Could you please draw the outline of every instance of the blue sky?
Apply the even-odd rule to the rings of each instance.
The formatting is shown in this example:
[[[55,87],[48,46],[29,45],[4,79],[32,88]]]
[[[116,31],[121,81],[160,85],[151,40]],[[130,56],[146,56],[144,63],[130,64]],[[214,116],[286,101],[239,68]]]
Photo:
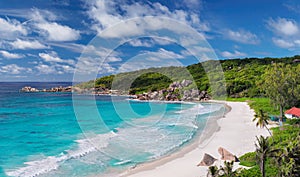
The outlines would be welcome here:
[[[150,0],[146,1],[128,0],[51,0],[47,1],[37,0],[1,0],[0,5],[0,81],[72,81],[74,71],[91,73],[83,79],[92,79],[95,73],[99,76],[149,67],[154,67],[176,65],[186,65],[198,62],[193,55],[203,52],[215,53],[217,58],[202,54],[199,60],[254,57],[281,57],[298,55],[300,50],[300,2],[293,0],[254,0],[250,1],[230,0]],[[155,34],[160,37],[164,32],[156,32],[163,29],[152,25],[159,24],[166,27],[168,22],[157,21],[153,20],[151,25],[148,21],[127,21],[131,19],[142,18],[147,16],[162,17],[174,20],[181,24],[189,26],[209,43],[199,44],[188,52],[181,44],[192,43],[192,38],[181,36],[179,44],[173,40],[171,35],[165,34],[166,38],[149,37],[146,27],[152,29],[151,35]],[[126,41],[112,51],[103,46],[106,40],[106,45],[113,40]],[[174,26],[165,28],[169,30],[177,30],[178,34],[183,31]],[[93,50],[93,57],[85,54]],[[146,37],[133,38],[136,34]],[[83,67],[78,69],[78,62]],[[130,34],[132,39],[127,38]],[[100,58],[106,56],[105,60]]]

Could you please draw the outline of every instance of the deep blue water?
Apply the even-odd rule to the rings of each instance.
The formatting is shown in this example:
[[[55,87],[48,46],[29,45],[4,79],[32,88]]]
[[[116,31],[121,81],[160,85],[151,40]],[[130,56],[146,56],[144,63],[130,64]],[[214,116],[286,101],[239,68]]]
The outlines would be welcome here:
[[[202,131],[210,115],[223,114],[224,109],[223,105],[215,104],[191,104],[152,102],[143,102],[131,101],[121,96],[111,96],[73,95],[69,93],[23,93],[18,90],[27,85],[41,89],[59,86],[68,86],[72,83],[0,83],[0,176],[91,176],[102,173],[111,174],[117,173],[123,169],[140,163],[158,158],[177,149],[191,140],[197,131]]]

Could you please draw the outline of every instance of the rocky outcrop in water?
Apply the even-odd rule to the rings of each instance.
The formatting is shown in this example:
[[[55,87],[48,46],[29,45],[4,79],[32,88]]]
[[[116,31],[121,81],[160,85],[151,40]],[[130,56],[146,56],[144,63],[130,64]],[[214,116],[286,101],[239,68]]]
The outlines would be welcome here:
[[[175,82],[171,83],[167,89],[163,89],[158,91],[151,92],[140,94],[135,95],[136,99],[141,100],[152,100],[171,101],[202,101],[211,99],[211,98],[206,91],[200,91],[197,89],[193,88],[189,89],[189,87],[193,82],[189,80],[184,80],[181,82]]]

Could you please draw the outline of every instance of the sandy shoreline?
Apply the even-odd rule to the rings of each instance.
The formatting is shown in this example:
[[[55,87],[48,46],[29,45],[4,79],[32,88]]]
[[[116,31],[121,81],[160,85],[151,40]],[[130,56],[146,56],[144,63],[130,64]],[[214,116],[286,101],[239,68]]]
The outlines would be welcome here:
[[[254,143],[256,135],[262,135],[267,136],[268,134],[267,130],[255,127],[255,123],[252,120],[255,112],[244,102],[220,102],[226,104],[232,108],[223,118],[211,118],[207,123],[207,129],[193,142],[180,150],[158,160],[142,164],[119,175],[119,176],[142,177],[164,177],[168,176],[177,177],[193,177],[206,176],[207,172],[207,167],[197,167],[197,165],[202,159],[204,153],[207,153],[218,159],[220,159],[220,156],[217,151],[219,147],[223,147],[238,156],[250,151],[254,151],[255,149]],[[220,164],[223,163],[219,160],[215,164]]]

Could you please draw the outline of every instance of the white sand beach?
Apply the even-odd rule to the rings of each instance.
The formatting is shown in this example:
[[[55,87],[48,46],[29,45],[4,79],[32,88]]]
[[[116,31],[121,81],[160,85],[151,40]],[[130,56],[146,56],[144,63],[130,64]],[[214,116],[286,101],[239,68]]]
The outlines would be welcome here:
[[[197,164],[202,160],[204,153],[207,153],[218,159],[222,158],[218,152],[218,148],[222,147],[239,157],[241,155],[247,152],[256,150],[254,143],[256,139],[255,136],[262,135],[267,136],[269,135],[266,129],[262,129],[255,126],[255,124],[252,120],[254,116],[254,111],[244,102],[223,102],[232,108],[231,111],[226,114],[225,117],[209,122],[207,126],[209,127],[205,134],[201,135],[195,142],[179,151],[159,160],[152,162],[143,164],[122,174],[122,176],[139,177],[195,177],[206,176],[207,172],[207,167],[197,167]],[[223,163],[221,160],[215,162],[218,166]]]

